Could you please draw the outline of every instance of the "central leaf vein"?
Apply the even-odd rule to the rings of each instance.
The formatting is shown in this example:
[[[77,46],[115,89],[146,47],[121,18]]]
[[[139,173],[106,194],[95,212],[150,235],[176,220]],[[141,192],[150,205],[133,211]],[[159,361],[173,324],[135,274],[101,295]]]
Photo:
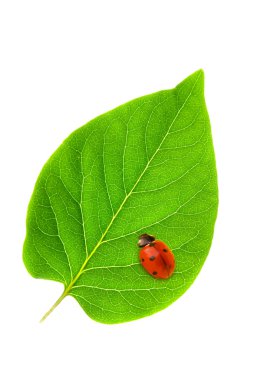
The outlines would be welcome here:
[[[104,241],[104,239],[114,222],[117,217],[132,194],[149,167],[151,163],[157,154],[160,150],[172,127],[191,96],[196,85],[199,79],[200,74],[193,85],[191,90],[182,105],[177,111],[175,116],[169,126],[168,129],[159,145],[151,157],[147,162],[147,163],[131,189],[122,202],[116,212],[113,216],[104,232],[99,240],[89,255],[87,255],[85,260],[80,269],[80,270],[75,277],[68,286],[65,291],[66,296],[72,288],[75,283],[84,271],[85,268],[88,262]],[[177,213],[177,210],[183,207],[185,205],[181,205],[173,214]],[[171,214],[160,220],[160,222],[168,218]],[[202,189],[195,194],[191,198],[195,197]],[[85,227],[83,221],[83,227]]]

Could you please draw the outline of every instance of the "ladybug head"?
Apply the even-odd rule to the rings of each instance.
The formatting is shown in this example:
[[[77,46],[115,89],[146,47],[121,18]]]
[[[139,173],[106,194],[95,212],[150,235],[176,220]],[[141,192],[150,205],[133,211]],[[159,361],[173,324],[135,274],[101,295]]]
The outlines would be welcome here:
[[[155,240],[155,237],[151,235],[147,234],[143,234],[139,236],[138,245],[138,246],[142,248],[143,247],[149,244]]]

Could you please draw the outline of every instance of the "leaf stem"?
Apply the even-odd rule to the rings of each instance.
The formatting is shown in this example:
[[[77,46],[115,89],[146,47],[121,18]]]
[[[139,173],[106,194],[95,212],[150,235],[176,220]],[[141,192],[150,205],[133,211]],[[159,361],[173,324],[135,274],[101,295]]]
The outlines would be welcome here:
[[[65,297],[67,295],[66,290],[62,293],[62,294],[52,306],[44,315],[41,319],[40,322],[41,323],[48,317],[61,302]]]
[[[73,280],[70,282],[69,286],[65,288],[64,292],[62,294],[53,305],[44,315],[41,319],[40,322],[43,322],[54,310],[68,294],[74,284],[80,276],[82,273],[91,255],[85,260],[80,270]],[[92,252],[93,255],[93,253],[97,248],[98,244],[97,244],[95,248]]]

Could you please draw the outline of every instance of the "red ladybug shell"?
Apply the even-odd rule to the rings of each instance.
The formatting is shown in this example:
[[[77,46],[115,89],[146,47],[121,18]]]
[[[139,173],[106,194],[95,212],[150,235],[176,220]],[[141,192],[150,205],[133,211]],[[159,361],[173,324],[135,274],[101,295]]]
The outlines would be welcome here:
[[[165,243],[159,240],[155,240],[143,247],[140,251],[140,257],[141,263],[147,272],[155,278],[159,278],[166,279],[170,277],[173,273],[175,268],[175,261],[173,253]]]

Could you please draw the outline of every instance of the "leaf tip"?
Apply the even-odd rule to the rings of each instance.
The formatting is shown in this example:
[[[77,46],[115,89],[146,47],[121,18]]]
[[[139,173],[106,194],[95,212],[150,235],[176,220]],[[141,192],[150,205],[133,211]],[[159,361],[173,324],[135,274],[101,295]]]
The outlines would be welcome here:
[[[202,69],[200,69],[196,71],[187,78],[192,79],[195,81],[199,82],[199,83],[203,88],[204,86],[204,79],[205,75],[204,74],[204,70]]]
[[[199,82],[200,80],[200,84],[204,89],[204,83],[205,77],[204,70],[202,69],[197,70],[194,74],[196,74],[198,77]]]
[[[202,95],[204,92],[204,73],[203,69],[199,69],[190,75],[186,78],[177,86],[175,87],[178,88],[185,87],[185,85],[188,85],[194,88],[198,88],[198,90]]]

